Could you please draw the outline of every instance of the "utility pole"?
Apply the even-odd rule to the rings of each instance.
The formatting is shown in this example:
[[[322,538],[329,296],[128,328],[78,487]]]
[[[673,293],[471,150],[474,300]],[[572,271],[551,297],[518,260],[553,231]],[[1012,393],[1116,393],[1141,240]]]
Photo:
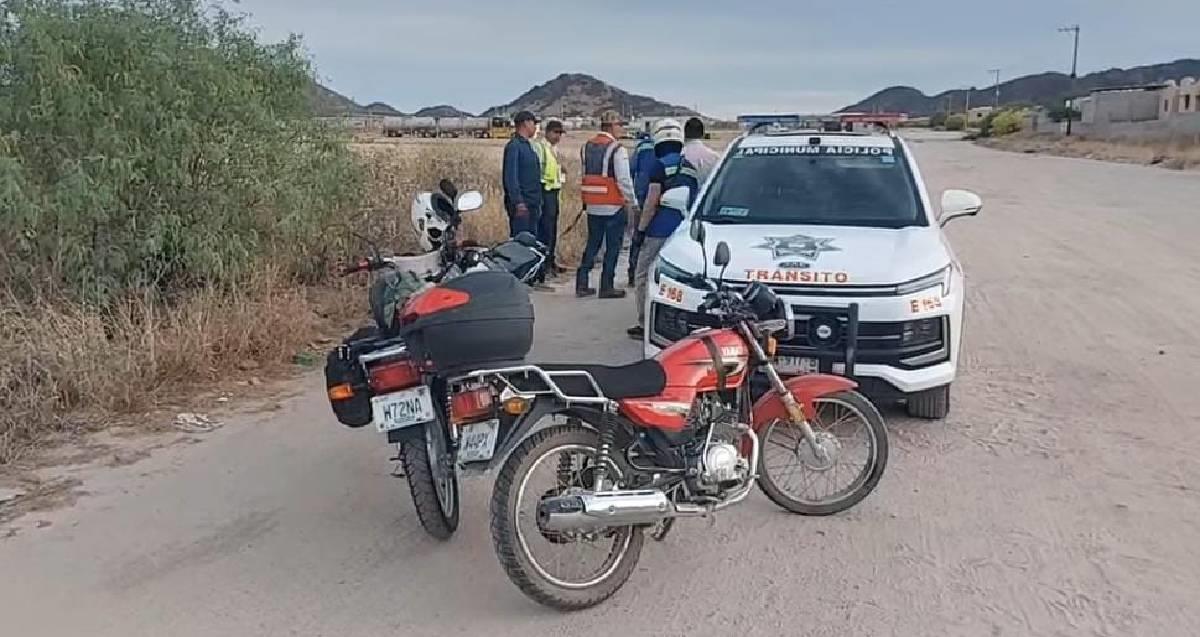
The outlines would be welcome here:
[[[1075,82],[1077,78],[1077,69],[1080,29],[1078,23],[1067,27],[1062,27],[1057,30],[1061,33],[1072,33],[1074,38],[1072,67],[1070,76],[1071,80],[1071,95],[1067,110],[1067,122],[1066,135],[1070,136],[1072,132],[1072,125],[1074,106],[1074,102]]]
[[[1001,69],[990,69],[988,72],[994,75],[995,80],[994,83],[994,101],[993,108],[998,111],[1000,99],[1000,75]]]

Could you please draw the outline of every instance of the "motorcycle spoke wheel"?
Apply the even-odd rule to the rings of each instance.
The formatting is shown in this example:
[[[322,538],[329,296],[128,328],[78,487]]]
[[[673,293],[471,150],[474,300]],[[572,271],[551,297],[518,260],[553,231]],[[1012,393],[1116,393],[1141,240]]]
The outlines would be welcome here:
[[[762,436],[763,446],[760,470],[759,486],[770,499],[787,510],[804,515],[830,515],[854,506],[873,490],[882,475],[888,456],[887,434],[881,416],[868,400],[856,392],[848,391],[818,398],[813,401],[815,414],[810,422],[820,449],[815,449],[804,437],[799,427],[787,421],[778,420],[768,425]]]
[[[491,529],[497,555],[509,578],[528,596],[542,604],[563,610],[576,610],[596,605],[614,594],[626,581],[636,566],[644,540],[642,528],[614,527],[587,533],[560,533],[543,529],[537,522],[537,507],[542,499],[575,491],[590,490],[593,486],[598,435],[590,429],[569,425],[549,427],[531,436],[513,451],[498,475],[491,505]],[[610,479],[622,474],[614,464],[608,468]]]

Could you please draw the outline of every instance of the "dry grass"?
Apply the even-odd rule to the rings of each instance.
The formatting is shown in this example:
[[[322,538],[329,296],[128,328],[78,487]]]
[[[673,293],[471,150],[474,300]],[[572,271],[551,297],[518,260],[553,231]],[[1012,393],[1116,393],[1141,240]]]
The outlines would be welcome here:
[[[333,325],[366,318],[364,280],[358,279],[305,288],[268,269],[236,290],[200,290],[168,303],[149,298],[131,298],[109,310],[61,301],[21,302],[0,290],[0,466],[11,463],[51,433],[95,428],[116,416],[142,413],[204,385],[236,374],[249,365],[267,374],[272,366],[287,364]],[[415,247],[409,220],[410,201],[417,192],[434,188],[443,176],[454,180],[462,190],[479,189],[485,196],[485,207],[466,218],[467,235],[478,241],[491,244],[508,236],[508,221],[502,208],[501,159],[504,140],[418,140],[400,139],[355,144],[368,172],[367,210],[346,224],[398,253]],[[588,134],[575,132],[564,140],[562,150],[568,177],[561,204],[559,262],[568,266],[577,264],[584,244],[586,223],[569,228],[581,209],[577,183],[579,147]],[[365,246],[355,246],[345,228],[330,228],[328,245],[336,257],[365,254]]]
[[[310,296],[272,273],[264,273],[235,293],[203,290],[169,306],[147,299],[130,299],[109,312],[71,303],[5,303],[0,311],[0,435],[0,465],[13,461],[47,433],[88,428],[111,414],[137,412],[153,408],[164,394],[176,395],[182,389],[237,372],[239,367],[287,363],[316,336],[320,319]]]
[[[504,140],[448,139],[382,139],[355,145],[356,150],[365,158],[369,170],[368,214],[355,225],[368,227],[374,235],[385,239],[388,246],[399,252],[412,249],[414,239],[408,222],[412,197],[418,192],[435,189],[439,178],[451,178],[461,190],[477,189],[485,196],[485,208],[469,214],[465,222],[467,237],[483,243],[494,243],[508,237],[508,220],[502,206],[501,165]],[[584,222],[567,231],[581,210],[578,184],[569,177],[561,195],[558,250],[560,263],[570,266],[578,263],[586,239]],[[579,165],[578,152],[586,135],[577,133],[564,139],[561,147],[567,176],[578,175]]]
[[[984,140],[980,142],[988,147],[1017,152],[1033,153],[1159,166],[1178,170],[1200,168],[1200,136],[1167,141],[1104,140],[1076,136],[1066,137],[1055,135],[1034,135],[1022,134]]]

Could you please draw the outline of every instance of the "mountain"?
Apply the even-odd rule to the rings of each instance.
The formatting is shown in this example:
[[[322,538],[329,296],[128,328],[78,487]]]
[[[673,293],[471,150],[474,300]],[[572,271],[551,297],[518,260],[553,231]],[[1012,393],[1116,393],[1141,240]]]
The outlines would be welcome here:
[[[359,114],[365,109],[349,98],[315,82],[311,85],[309,97],[314,113],[319,116],[331,116]]]
[[[471,113],[460,110],[452,106],[444,104],[422,108],[414,113],[415,116],[426,117],[474,117]]]
[[[362,106],[362,111],[373,115],[390,116],[402,116],[404,113],[383,102],[374,102],[363,107]]]
[[[596,116],[609,109],[629,115],[658,115],[689,116],[698,114],[685,107],[668,104],[646,96],[631,94],[589,75],[564,73],[545,83],[534,87],[507,104],[493,107],[483,112],[482,117],[510,115],[522,110],[528,110],[543,116]]]
[[[1174,62],[1136,67],[1126,69],[1114,68],[1079,77],[1074,83],[1067,74],[1049,72],[1024,76],[1000,83],[1000,104],[1031,104],[1045,106],[1061,105],[1066,98],[1085,94],[1094,89],[1150,84],[1172,79],[1178,80],[1188,76],[1200,78],[1200,59],[1181,59]],[[937,112],[963,109],[968,92],[964,89],[947,91],[930,96],[910,86],[894,86],[878,92],[862,101],[840,110],[849,112],[900,111],[915,116],[927,116]],[[994,101],[994,86],[970,90],[970,104],[991,105]]]

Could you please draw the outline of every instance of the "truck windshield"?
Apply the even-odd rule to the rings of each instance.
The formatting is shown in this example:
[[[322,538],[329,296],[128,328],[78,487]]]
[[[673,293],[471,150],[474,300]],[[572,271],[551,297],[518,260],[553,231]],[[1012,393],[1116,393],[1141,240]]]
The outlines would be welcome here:
[[[721,167],[698,209],[701,218],[712,223],[836,225],[892,228],[927,225],[904,153],[890,147],[792,145],[737,148]]]

